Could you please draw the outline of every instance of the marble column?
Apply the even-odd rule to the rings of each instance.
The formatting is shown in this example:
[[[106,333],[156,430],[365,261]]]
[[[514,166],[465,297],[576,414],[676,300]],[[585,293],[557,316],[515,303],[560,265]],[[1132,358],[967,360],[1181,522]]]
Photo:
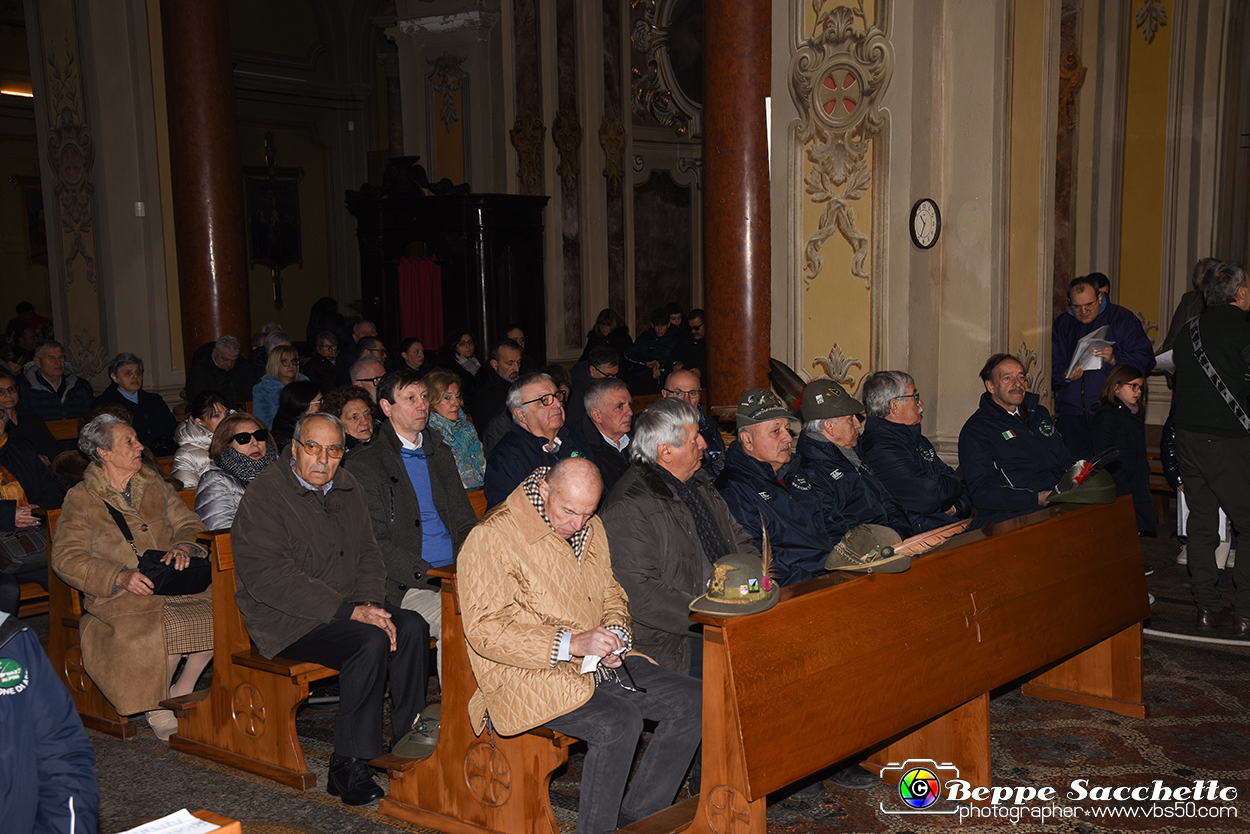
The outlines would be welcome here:
[[[189,364],[192,353],[200,345],[227,333],[237,336],[246,347],[250,341],[250,326],[244,205],[225,0],[205,0],[190,3],[173,0],[161,0],[174,214],[184,350]]]
[[[770,337],[771,294],[768,156],[765,101],[770,92],[772,22],[770,3],[743,3],[738,0],[704,0],[704,78],[704,275],[709,347],[709,372],[706,384],[712,406],[735,404],[742,392],[751,387],[767,386]]]

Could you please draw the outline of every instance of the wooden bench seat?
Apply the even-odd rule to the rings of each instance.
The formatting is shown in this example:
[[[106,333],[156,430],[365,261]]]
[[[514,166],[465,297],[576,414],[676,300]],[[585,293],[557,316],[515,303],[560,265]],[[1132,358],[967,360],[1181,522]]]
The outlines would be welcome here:
[[[23,582],[20,587],[20,605],[18,614],[19,620],[48,613],[50,608],[49,592],[44,590],[42,586],[34,582]]]
[[[49,636],[47,652],[54,668],[70,692],[80,716],[85,726],[122,739],[132,738],[137,732],[137,726],[126,717],[120,715],[94,684],[84,669],[79,636],[79,625],[83,612],[80,592],[66,584],[49,566],[48,612],[49,616]],[[55,528],[61,509],[48,510],[46,515],[49,555],[53,552]],[[195,490],[182,490],[178,495],[189,508],[194,508]],[[41,591],[35,583],[27,583]]]
[[[1141,669],[1141,621],[1150,614],[1131,497],[1111,505],[1053,508],[953,538],[900,574],[834,575],[783,588],[779,604],[767,611],[738,619],[692,614],[704,627],[702,795],[625,828],[628,833],[689,831],[701,834],[766,834],[766,796],[841,761],[864,755],[886,783],[897,784],[908,760],[952,765],[972,787],[991,787],[989,692],[1023,679],[1023,695],[1102,709],[1133,718],[1146,718]],[[892,808],[908,810],[896,797]]]
[[[178,719],[178,730],[169,740],[170,748],[216,761],[304,790],[316,785],[316,776],[308,768],[296,730],[295,716],[301,704],[308,699],[310,683],[338,674],[336,670],[314,663],[265,658],[252,646],[234,597],[237,590],[229,531],[212,532],[212,565],[214,664],[211,688],[161,702],[163,706],[174,711]]]
[[[391,779],[389,795],[379,802],[379,811],[384,815],[455,834],[474,832],[496,832],[500,834],[558,834],[559,830],[550,804],[549,789],[553,772],[568,761],[568,748],[577,740],[542,726],[513,738],[485,732],[475,736],[468,715],[468,701],[477,687],[469,661],[458,602],[454,565],[430,572],[442,579],[442,702],[438,744],[434,754],[422,760],[404,759],[391,754],[372,761],[375,766],[386,769]]]

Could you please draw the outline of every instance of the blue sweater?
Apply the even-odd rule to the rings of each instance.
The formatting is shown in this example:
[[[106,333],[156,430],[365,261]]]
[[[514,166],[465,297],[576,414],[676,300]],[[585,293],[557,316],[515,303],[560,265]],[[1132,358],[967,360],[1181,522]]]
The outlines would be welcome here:
[[[1085,371],[1079,380],[1070,381],[1065,378],[1076,344],[1083,337],[1104,325],[1109,325],[1107,340],[1115,342],[1112,348],[1117,365],[1131,365],[1146,375],[1156,366],[1153,348],[1136,316],[1127,309],[1105,301],[1098,315],[1090,324],[1082,324],[1070,310],[1057,317],[1052,327],[1052,385],[1056,399],[1056,417],[1092,415],[1106,380],[1114,366],[1108,365],[1098,370]]]

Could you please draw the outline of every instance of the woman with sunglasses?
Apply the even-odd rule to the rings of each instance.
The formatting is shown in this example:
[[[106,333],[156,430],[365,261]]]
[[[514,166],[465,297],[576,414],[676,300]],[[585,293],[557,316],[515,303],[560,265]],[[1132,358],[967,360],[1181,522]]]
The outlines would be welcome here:
[[[196,494],[195,511],[210,530],[228,529],[232,524],[239,502],[248,486],[255,477],[277,458],[277,447],[267,429],[252,415],[245,413],[235,413],[222,420],[215,431],[210,449],[211,466],[200,479]]]
[[[1116,483],[1116,496],[1133,495],[1139,534],[1154,537],[1157,533],[1157,523],[1152,505],[1150,489],[1150,467],[1147,454],[1144,425],[1145,410],[1144,405],[1145,385],[1143,372],[1131,365],[1121,364],[1115,367],[1107,377],[1095,409],[1092,425],[1093,446],[1096,456],[1113,447],[1119,447],[1119,457],[1107,464],[1107,470]]]
[[[267,428],[271,427],[279,405],[279,399],[282,389],[291,382],[307,380],[306,376],[299,372],[298,354],[294,348],[288,345],[282,345],[274,348],[269,354],[266,367],[266,374],[253,388],[253,413]]]

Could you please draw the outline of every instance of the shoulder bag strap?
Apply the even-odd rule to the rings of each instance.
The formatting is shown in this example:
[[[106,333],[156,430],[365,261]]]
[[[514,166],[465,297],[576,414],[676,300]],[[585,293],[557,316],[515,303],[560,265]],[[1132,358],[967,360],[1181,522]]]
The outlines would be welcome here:
[[[105,506],[114,520],[136,556],[140,556],[135,545],[131,531],[121,512],[106,501]]]
[[[1237,402],[1222,380],[1206,355],[1202,345],[1199,329],[1199,319],[1194,319],[1190,324],[1192,342],[1196,359],[1219,393],[1229,406],[1235,416],[1246,431],[1250,433],[1250,418]]]

